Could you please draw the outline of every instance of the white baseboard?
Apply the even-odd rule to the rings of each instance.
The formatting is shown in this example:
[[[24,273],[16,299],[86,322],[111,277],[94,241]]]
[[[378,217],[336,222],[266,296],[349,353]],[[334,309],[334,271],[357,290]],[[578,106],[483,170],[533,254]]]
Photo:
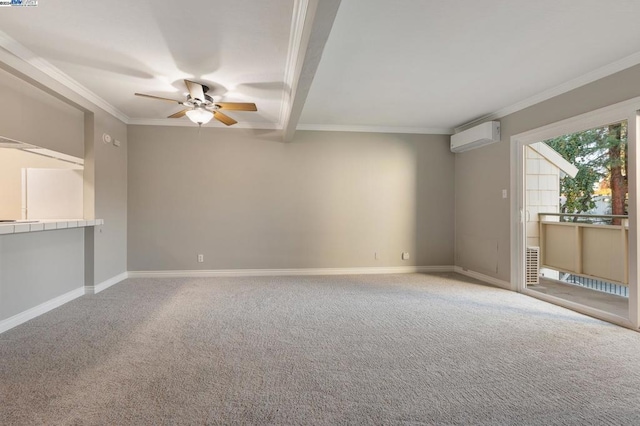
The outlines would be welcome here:
[[[121,282],[129,277],[129,272],[125,272],[120,274],[102,282],[94,286],[85,286],[85,294],[96,294],[112,286]]]
[[[0,321],[0,333],[4,332],[34,318],[86,294],[96,294],[128,278],[154,278],[163,277],[167,278],[192,277],[235,277],[258,276],[337,275],[383,274],[454,272],[458,270],[449,264],[441,266],[416,266],[382,267],[338,268],[281,269],[243,269],[221,270],[186,270],[164,271],[131,271],[122,273],[94,286],[85,286],[78,288],[4,320]],[[485,279],[479,277],[474,273],[473,277],[485,281]]]
[[[511,283],[483,274],[473,271],[457,266],[454,267],[454,272],[479,280],[484,282],[507,290],[511,290],[515,291],[515,288],[512,288]]]
[[[433,272],[453,272],[453,266],[447,265],[442,266],[418,266],[384,267],[339,268],[272,269],[241,269],[219,270],[180,270],[158,271],[128,271],[128,278],[163,278],[212,277],[236,277],[259,276],[285,276],[308,275],[347,275],[370,274],[424,273]]]
[[[79,297],[83,296],[85,293],[85,287],[80,287],[43,303],[13,316],[7,319],[0,321],[0,334],[6,331],[54,309]]]

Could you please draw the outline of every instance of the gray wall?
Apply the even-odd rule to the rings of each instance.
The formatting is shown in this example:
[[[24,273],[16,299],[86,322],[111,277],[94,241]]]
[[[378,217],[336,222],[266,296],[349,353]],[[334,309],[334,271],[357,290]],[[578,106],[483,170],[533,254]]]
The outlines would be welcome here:
[[[0,321],[22,312],[66,293],[83,287],[84,283],[83,267],[84,249],[83,230],[79,228],[63,230],[4,235],[0,236]]]
[[[453,157],[448,148],[448,136],[439,136],[317,132],[297,132],[293,143],[284,143],[237,129],[202,128],[200,135],[196,127],[129,126],[128,270],[164,270],[349,267],[453,264]],[[411,252],[411,260],[401,261],[401,251]],[[205,254],[205,263],[197,263],[197,253]],[[374,260],[374,252],[378,252],[379,260]]]
[[[99,284],[126,271],[127,136],[126,125],[37,70],[29,69],[28,76],[4,63],[0,66],[0,135],[68,154],[85,158],[85,218],[105,218],[105,226],[96,229],[90,228],[65,231],[50,231],[31,234],[20,234],[0,237],[1,256],[0,275],[0,320],[33,307],[83,285]],[[104,144],[101,139],[104,131],[123,142],[120,148]]]
[[[0,269],[0,320],[5,319],[84,285],[84,238],[82,229],[9,235],[0,236],[0,257],[2,261]],[[0,135],[64,153],[80,157],[84,155],[83,133],[84,129],[84,112],[39,89],[4,70],[0,70]]]
[[[5,71],[0,69],[0,136],[6,137],[82,158],[84,153],[83,142],[84,116],[83,112],[43,91],[36,88],[29,83]]]
[[[625,100],[640,96],[640,65],[631,68],[510,115],[501,119],[502,140],[498,143],[464,153],[455,155],[456,255],[456,265],[506,281],[510,281],[511,266],[510,261],[510,199],[501,199],[501,190],[510,188],[510,140],[511,136]]]
[[[95,218],[104,219],[104,226],[94,228],[94,283],[99,284],[127,271],[127,125],[100,110],[94,114],[94,169],[95,191],[94,195],[95,211]],[[112,144],[105,144],[102,140],[103,133],[107,133],[121,142],[121,146],[117,147]]]

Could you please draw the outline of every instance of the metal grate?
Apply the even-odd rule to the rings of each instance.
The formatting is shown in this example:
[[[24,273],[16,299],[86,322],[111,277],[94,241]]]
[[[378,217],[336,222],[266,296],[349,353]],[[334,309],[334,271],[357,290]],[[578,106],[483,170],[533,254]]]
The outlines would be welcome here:
[[[629,290],[627,286],[594,279],[570,274],[564,274],[561,281],[571,284],[576,285],[606,293],[620,296],[628,298],[629,296]]]
[[[525,282],[527,286],[531,285],[535,285],[539,284],[539,255],[540,247],[527,247],[526,252],[526,271]]]

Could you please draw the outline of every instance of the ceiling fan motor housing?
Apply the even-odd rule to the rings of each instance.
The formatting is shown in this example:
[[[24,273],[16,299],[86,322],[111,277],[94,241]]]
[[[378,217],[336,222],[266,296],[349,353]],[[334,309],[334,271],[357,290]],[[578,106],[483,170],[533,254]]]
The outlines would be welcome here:
[[[219,110],[252,111],[257,111],[256,105],[252,103],[232,102],[215,102],[212,96],[205,94],[209,91],[209,87],[196,82],[184,79],[184,81],[189,91],[186,97],[186,101],[182,101],[158,96],[139,93],[134,94],[138,96],[172,102],[182,105],[186,108],[169,116],[168,118],[180,118],[186,115],[190,120],[199,125],[206,124],[213,118],[228,126],[236,124],[238,122]]]
[[[214,101],[212,97],[206,94],[204,95],[205,99],[204,100],[194,99],[189,93],[187,96],[187,102],[184,104],[191,104],[195,106],[197,105],[208,106],[213,105]]]

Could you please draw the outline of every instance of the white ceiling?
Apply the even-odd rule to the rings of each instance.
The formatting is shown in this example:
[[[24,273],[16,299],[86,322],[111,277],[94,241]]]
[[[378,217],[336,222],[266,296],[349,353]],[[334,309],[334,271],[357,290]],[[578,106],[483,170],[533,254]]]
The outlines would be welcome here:
[[[310,91],[300,122],[307,128],[339,128],[345,126],[399,127],[407,129],[446,130],[507,107],[640,51],[640,0],[448,0],[406,0],[399,2],[384,0],[343,0]]]
[[[233,112],[228,114],[240,120],[262,123],[278,123],[283,96],[282,92],[292,18],[293,0],[252,1],[248,0],[220,1],[203,0],[173,1],[145,0],[141,1],[115,0],[103,1],[70,0],[40,1],[38,7],[2,8],[0,15],[0,28],[9,36],[65,73],[132,119],[159,119],[182,109],[179,105],[134,96],[134,91],[182,100],[187,92],[183,78],[211,84],[210,94],[226,101],[248,101],[258,103],[259,113]]]
[[[308,50],[310,28],[331,28],[332,13],[306,13],[324,0],[192,0],[185,2],[150,0],[68,0],[40,1],[38,7],[0,9],[0,45],[31,64],[50,64],[110,105],[110,110],[131,124],[189,124],[188,119],[159,120],[181,109],[178,105],[133,96],[134,91],[179,99],[187,92],[181,80],[187,78],[209,84],[219,100],[256,102],[260,111],[228,113],[248,127],[279,128],[291,118],[291,101],[297,89],[306,96],[306,88],[297,87],[296,71],[315,76],[305,100],[298,107],[302,112],[297,128],[450,133],[452,128],[493,113],[512,111],[625,67],[640,63],[640,0],[448,0],[404,0],[398,3],[385,0],[342,0],[328,39],[315,36],[315,51]],[[313,57],[327,42],[317,70]]]

